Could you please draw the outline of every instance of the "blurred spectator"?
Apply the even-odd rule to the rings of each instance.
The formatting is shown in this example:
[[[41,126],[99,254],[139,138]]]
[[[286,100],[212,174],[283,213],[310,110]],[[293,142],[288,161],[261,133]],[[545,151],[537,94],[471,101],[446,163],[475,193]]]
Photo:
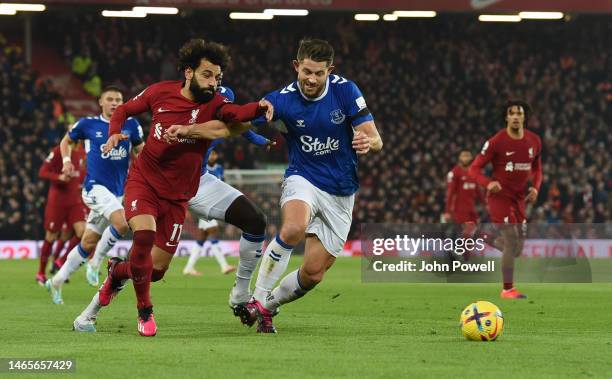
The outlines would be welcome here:
[[[0,121],[0,186],[0,239],[38,239],[42,237],[41,226],[46,193],[46,183],[38,180],[36,174],[40,165],[52,146],[56,145],[65,132],[67,125],[55,119],[53,100],[59,96],[51,92],[45,82],[36,84],[36,76],[26,64],[20,48],[13,46],[0,46]]]

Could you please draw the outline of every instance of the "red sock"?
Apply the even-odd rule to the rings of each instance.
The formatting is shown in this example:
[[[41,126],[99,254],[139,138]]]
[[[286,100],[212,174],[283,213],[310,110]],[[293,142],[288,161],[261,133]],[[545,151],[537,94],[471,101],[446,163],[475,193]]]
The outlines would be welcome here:
[[[128,261],[127,261],[116,264],[113,269],[112,274],[113,278],[119,280],[131,279],[132,275],[130,267],[130,262]]]
[[[39,265],[39,269],[38,274],[43,275],[45,274],[48,259],[51,254],[52,247],[52,243],[51,243],[46,240],[44,240],[41,250]]]
[[[502,269],[503,283],[503,289],[505,290],[509,290],[513,288],[513,269],[511,269],[505,268],[507,269]]]
[[[53,253],[53,259],[54,261],[58,259],[66,243],[66,241],[60,239],[55,242],[55,245]]]
[[[75,235],[69,240],[68,247],[66,251],[66,254],[64,254],[64,257],[67,256],[70,251],[80,242],[80,238],[79,238]]]
[[[153,266],[151,252],[153,246],[155,235],[155,231],[146,230],[134,231],[133,238],[133,244],[129,262],[132,275],[132,280],[136,294],[137,300],[137,305],[138,309],[152,307],[150,296],[150,287],[152,271]]]
[[[75,234],[69,241],[68,247],[65,254],[62,255],[58,261],[58,262],[60,266],[64,264],[68,256],[68,255],[80,241],[80,240]]]

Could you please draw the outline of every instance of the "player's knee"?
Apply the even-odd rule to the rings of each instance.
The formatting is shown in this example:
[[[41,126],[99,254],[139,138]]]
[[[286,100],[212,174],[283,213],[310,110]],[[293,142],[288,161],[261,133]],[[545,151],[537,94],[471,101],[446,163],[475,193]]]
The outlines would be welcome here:
[[[226,221],[236,226],[246,233],[259,235],[264,234],[267,223],[267,219],[265,213],[244,195],[237,198],[227,210],[225,216]]]
[[[81,239],[83,236],[85,229],[85,223],[83,222],[79,222],[81,223],[76,223],[74,226],[74,235],[79,239]]]
[[[123,236],[127,233],[128,229],[129,228],[127,222],[124,220],[122,220],[118,222],[112,224],[113,228],[122,236]]]
[[[517,241],[517,242],[514,247],[514,255],[515,257],[519,257],[522,253],[524,244],[523,241]]]
[[[149,230],[138,230],[133,233],[133,241],[134,245],[145,246],[145,247],[152,246],[154,242],[155,236],[155,231]]]
[[[46,231],[45,236],[45,240],[48,242],[52,242],[56,241],[59,235],[59,232],[56,232]]]
[[[152,283],[153,282],[156,282],[160,280],[164,277],[166,270],[167,272],[168,267],[166,266],[165,268],[161,268],[153,267],[151,278]]]
[[[302,225],[298,223],[289,222],[285,222],[282,226],[280,234],[281,239],[286,243],[291,245],[295,245],[300,242],[303,238],[305,234],[306,225]]]
[[[248,223],[247,227],[245,227],[243,231],[251,234],[264,235],[267,223],[267,218],[264,212],[257,206],[253,206],[252,211],[249,215],[248,219]]]
[[[94,249],[99,239],[100,238],[91,233],[85,233],[80,243],[82,249],[89,253],[91,253]]]

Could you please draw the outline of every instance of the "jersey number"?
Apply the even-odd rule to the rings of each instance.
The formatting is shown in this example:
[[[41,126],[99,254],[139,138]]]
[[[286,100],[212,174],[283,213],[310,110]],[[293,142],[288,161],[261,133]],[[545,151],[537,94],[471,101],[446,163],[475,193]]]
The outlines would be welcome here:
[[[182,232],[183,226],[182,224],[173,224],[173,229],[169,242],[179,243],[178,242],[179,240]]]

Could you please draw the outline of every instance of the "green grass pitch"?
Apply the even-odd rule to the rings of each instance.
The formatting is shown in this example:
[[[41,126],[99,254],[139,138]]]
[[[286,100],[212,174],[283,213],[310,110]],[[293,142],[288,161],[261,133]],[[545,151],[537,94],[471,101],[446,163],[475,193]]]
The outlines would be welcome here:
[[[52,377],[128,378],[250,378],[265,377],[325,378],[398,377],[429,378],[462,377],[521,378],[526,377],[551,378],[612,377],[611,284],[544,284],[519,286],[530,297],[525,301],[499,299],[499,284],[362,284],[360,278],[360,261],[355,258],[338,259],[321,285],[305,297],[283,307],[276,321],[278,335],[261,335],[239,324],[226,305],[233,277],[221,275],[212,259],[201,259],[197,266],[206,274],[200,278],[181,276],[184,259],[176,259],[163,281],[152,285],[152,294],[159,331],[155,338],[138,337],[136,326],[135,297],[130,285],[100,314],[95,335],[71,332],[72,322],[96,291],[85,283],[83,267],[63,289],[65,306],[53,305],[46,290],[34,283],[36,261],[0,261],[0,358],[76,358],[77,371],[73,374],[48,374]],[[503,335],[495,343],[469,342],[462,338],[458,325],[460,311],[471,301],[490,300],[503,310],[506,325]],[[300,257],[292,258],[291,267],[298,267]],[[0,374],[5,377],[18,377],[14,374]]]

